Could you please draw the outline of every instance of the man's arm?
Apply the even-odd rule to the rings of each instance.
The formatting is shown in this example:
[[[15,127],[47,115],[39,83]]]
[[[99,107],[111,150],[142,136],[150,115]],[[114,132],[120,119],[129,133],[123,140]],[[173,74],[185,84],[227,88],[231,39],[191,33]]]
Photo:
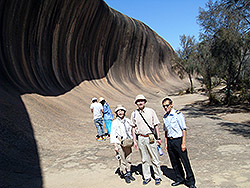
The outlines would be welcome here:
[[[92,114],[93,113],[93,109],[91,109]]]
[[[157,124],[156,126],[155,124],[155,129],[157,137],[157,141],[159,145],[161,145],[161,141],[159,131],[159,126],[157,126],[160,124]]]
[[[132,132],[134,145],[135,148],[138,149],[138,147],[136,139],[135,127],[132,127]]]
[[[165,131],[165,150],[168,151],[167,146],[167,131]]]
[[[182,142],[181,148],[183,152],[186,150],[186,129],[185,129],[181,132],[183,133]]]
[[[181,113],[177,113],[178,116],[177,121],[182,131],[182,139],[181,150],[184,152],[186,149],[186,124],[184,115]]]

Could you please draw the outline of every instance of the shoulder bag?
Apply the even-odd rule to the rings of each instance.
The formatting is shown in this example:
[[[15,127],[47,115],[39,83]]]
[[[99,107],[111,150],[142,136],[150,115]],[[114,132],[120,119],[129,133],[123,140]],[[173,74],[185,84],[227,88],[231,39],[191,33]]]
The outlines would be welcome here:
[[[132,147],[133,145],[133,139],[131,139],[129,135],[125,124],[126,123],[126,119],[124,123],[123,122],[125,130],[127,137],[126,139],[122,140],[121,141],[121,146],[124,147]]]
[[[153,134],[149,134],[149,137],[150,143],[154,143],[154,138],[157,139],[157,135],[155,129],[149,126],[148,122],[147,122],[139,110],[138,111],[139,113],[146,124],[149,128],[152,133]]]

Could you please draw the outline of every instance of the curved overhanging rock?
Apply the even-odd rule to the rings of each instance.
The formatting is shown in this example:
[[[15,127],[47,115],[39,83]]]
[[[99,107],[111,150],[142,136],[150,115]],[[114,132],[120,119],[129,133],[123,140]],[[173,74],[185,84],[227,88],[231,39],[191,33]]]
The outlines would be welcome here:
[[[68,91],[85,80],[94,80],[106,77],[108,83],[114,87],[118,84],[134,83],[135,85],[152,83],[156,85],[159,80],[163,80],[170,76],[170,61],[173,51],[169,44],[160,37],[146,25],[139,21],[126,16],[110,8],[101,0],[64,0],[60,1],[54,0],[24,0],[14,1],[2,0],[0,3],[0,41],[0,58],[2,79],[6,80],[26,93],[31,92],[47,95],[56,95],[64,93]]]
[[[130,99],[140,92],[145,91],[154,95],[161,89],[171,91],[178,89],[184,83],[176,82],[176,75],[171,72],[170,60],[174,52],[167,42],[160,37],[146,25],[139,21],[128,17],[110,8],[101,0],[12,0],[0,0],[0,7],[0,130],[0,187],[16,187],[29,184],[29,187],[43,188],[43,178],[40,160],[52,151],[51,143],[61,141],[54,139],[56,132],[61,136],[66,134],[64,127],[69,127],[68,133],[79,122],[72,119],[83,119],[84,123],[89,124],[90,120],[89,107],[90,100],[93,95],[107,97],[112,100],[112,106],[119,102],[128,104]],[[42,147],[46,140],[53,140],[46,145],[44,152]],[[35,139],[33,127],[37,131]],[[26,93],[35,93],[27,97]],[[72,92],[67,92],[77,86]],[[55,127],[61,128],[57,131]],[[41,94],[46,96],[35,95]],[[37,140],[39,147],[38,152]]]

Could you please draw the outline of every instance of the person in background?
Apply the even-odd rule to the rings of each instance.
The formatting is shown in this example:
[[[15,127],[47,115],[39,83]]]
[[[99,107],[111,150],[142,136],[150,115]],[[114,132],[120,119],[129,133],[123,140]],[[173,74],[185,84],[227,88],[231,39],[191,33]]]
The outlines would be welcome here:
[[[165,148],[169,155],[170,160],[173,168],[176,175],[176,181],[170,185],[175,186],[177,186],[181,184],[185,184],[190,188],[196,188],[195,184],[195,180],[189,160],[187,152],[186,141],[186,126],[185,119],[183,114],[177,110],[176,111],[173,107],[173,102],[170,98],[166,98],[162,100],[162,105],[166,113],[163,118],[164,124],[163,128],[165,132]],[[183,164],[186,174],[186,179],[183,169],[182,164]]]
[[[91,111],[93,114],[94,123],[97,129],[97,131],[98,135],[96,139],[97,141],[101,141],[106,139],[105,136],[104,128],[103,123],[102,115],[103,109],[101,104],[97,102],[97,98],[95,97],[93,98],[92,99],[92,104],[90,106]]]
[[[132,132],[133,134],[134,146],[137,150],[138,146],[141,155],[142,165],[143,178],[144,176],[143,185],[144,185],[148,184],[151,180],[150,161],[152,162],[153,166],[154,173],[155,179],[155,185],[160,185],[161,181],[161,172],[159,158],[157,148],[157,142],[160,146],[162,144],[161,143],[159,132],[159,126],[158,128],[159,123],[160,123],[154,110],[150,108],[145,107],[146,102],[147,102],[146,98],[142,95],[137,95],[135,101],[136,106],[137,104],[137,110],[133,111],[131,115],[131,119],[133,124]],[[155,129],[157,137],[157,139],[155,139],[153,134],[152,129]],[[138,135],[138,144],[136,140]]]
[[[131,183],[131,179],[133,181],[136,179],[132,176],[131,171],[131,163],[132,145],[128,147],[124,147],[121,145],[121,141],[128,138],[132,139],[133,138],[132,133],[132,125],[131,120],[125,117],[126,111],[125,107],[121,106],[123,105],[118,105],[115,110],[116,115],[116,119],[114,121],[113,119],[111,130],[110,143],[114,143],[114,149],[116,152],[120,157],[119,164],[121,173],[124,178],[126,183]]]
[[[112,121],[114,117],[111,110],[109,105],[103,97],[101,97],[100,96],[99,101],[102,105],[103,107],[103,117],[105,126],[106,126],[108,137],[110,136]]]

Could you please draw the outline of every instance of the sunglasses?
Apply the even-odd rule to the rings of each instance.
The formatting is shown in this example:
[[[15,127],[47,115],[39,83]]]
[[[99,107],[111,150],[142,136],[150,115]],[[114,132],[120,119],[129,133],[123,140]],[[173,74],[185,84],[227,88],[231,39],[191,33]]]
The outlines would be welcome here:
[[[167,108],[172,104],[167,104],[162,106],[165,108]]]

